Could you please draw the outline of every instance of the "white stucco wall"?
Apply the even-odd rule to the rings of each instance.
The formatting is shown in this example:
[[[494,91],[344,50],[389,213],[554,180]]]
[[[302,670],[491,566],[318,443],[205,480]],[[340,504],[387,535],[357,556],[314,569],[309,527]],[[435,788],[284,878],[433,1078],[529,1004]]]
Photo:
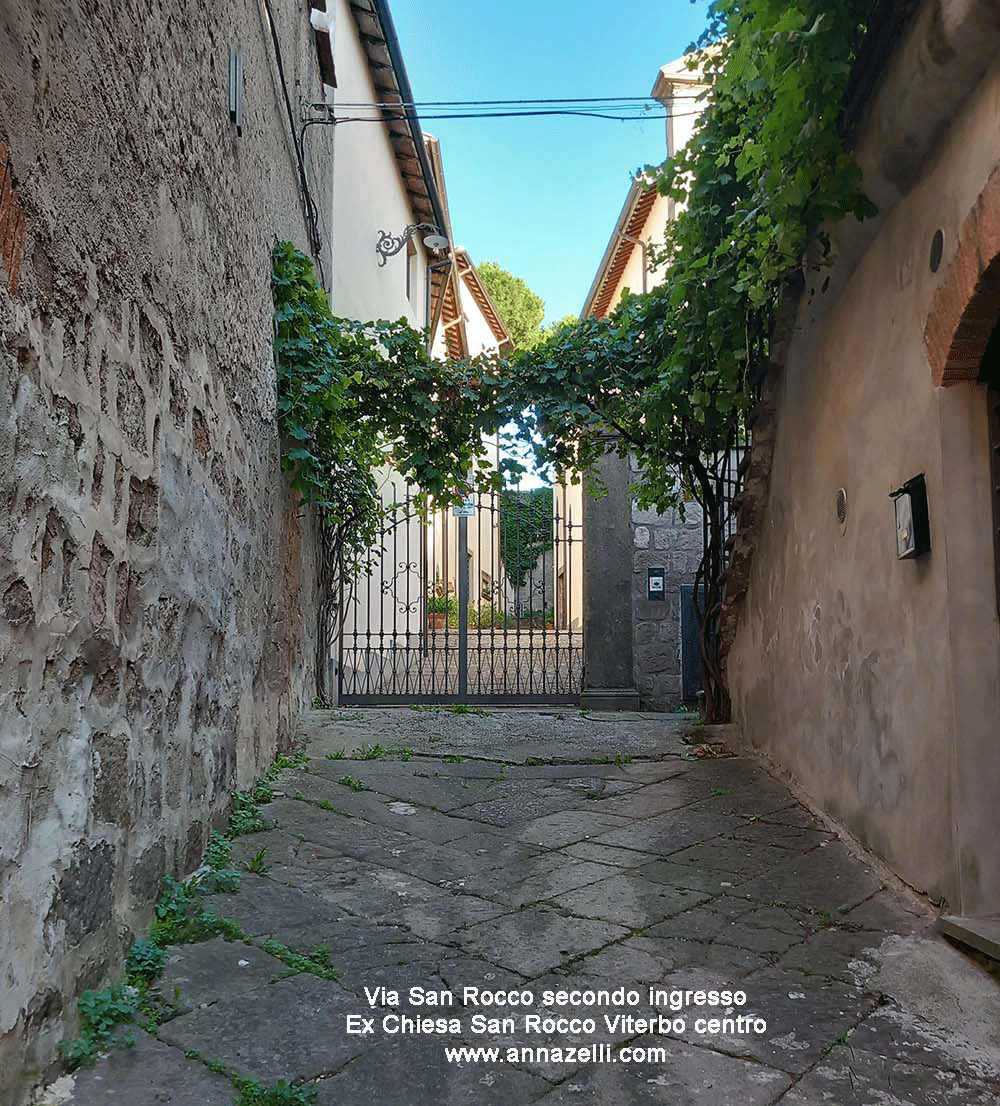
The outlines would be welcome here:
[[[358,320],[405,318],[419,330],[427,325],[426,290],[427,255],[419,233],[413,237],[417,249],[416,286],[409,300],[406,293],[407,255],[406,247],[380,267],[376,247],[380,231],[398,234],[415,221],[385,124],[378,122],[351,122],[337,125],[330,169],[333,176],[332,205],[332,270],[330,280],[330,299],[334,314]],[[376,98],[366,55],[358,38],[355,21],[346,0],[330,0],[335,8],[335,34],[334,53],[338,85],[333,102],[373,102]],[[374,117],[373,110],[351,110],[351,115]]]

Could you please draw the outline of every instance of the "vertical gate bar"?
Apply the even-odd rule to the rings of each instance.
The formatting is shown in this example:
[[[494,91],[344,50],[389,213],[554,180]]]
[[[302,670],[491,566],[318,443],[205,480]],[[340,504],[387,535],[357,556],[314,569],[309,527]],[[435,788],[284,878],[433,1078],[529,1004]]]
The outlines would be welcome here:
[[[406,486],[406,494],[404,515],[406,522],[405,558],[406,562],[406,581],[404,611],[405,626],[404,633],[404,647],[402,651],[404,668],[403,675],[403,690],[405,694],[409,694],[411,681],[410,673],[411,661],[411,622],[412,616],[411,583],[412,550],[411,533],[415,521],[419,527],[419,521],[412,509],[409,486]]]
[[[496,528],[499,539],[497,543],[496,555],[498,579],[502,586],[502,599],[503,617],[501,651],[502,662],[501,669],[501,681],[505,693],[510,693],[509,658],[509,623],[511,614],[510,601],[512,591],[505,561],[502,537],[505,525],[503,490],[494,491],[494,505],[496,513]]]
[[[564,490],[558,485],[553,485],[553,505],[550,517],[550,523],[552,535],[552,580],[553,594],[552,598],[553,618],[555,673],[555,682],[554,691],[558,694],[561,690],[560,667],[562,655],[560,633],[561,612],[559,606],[559,568],[562,552],[562,545],[560,531],[560,522],[563,516],[562,508],[565,504],[559,501]]]
[[[567,504],[567,533],[568,537],[566,566],[567,582],[567,623],[570,634],[570,652],[569,669],[571,682],[569,690],[574,693],[582,692],[582,678],[578,680],[576,674],[578,655],[576,649],[577,632],[574,627],[573,620],[574,605],[573,598],[573,561],[575,553],[574,546],[575,538],[572,508]]]
[[[443,585],[447,594],[446,546],[447,536],[445,525],[446,513],[440,511],[435,507],[434,515],[433,544],[431,563],[431,594],[436,595],[438,586],[438,559],[441,558],[441,566]],[[440,658],[441,640],[438,633],[440,626],[429,630],[431,644],[429,684],[425,690],[432,695],[437,689],[437,668]],[[447,610],[443,622],[447,625]]]
[[[420,531],[421,535],[421,567],[419,576],[420,598],[419,625],[421,662],[428,657],[430,648],[429,634],[430,620],[428,583],[429,575],[429,565],[433,565],[432,549],[433,531],[426,508],[421,511]],[[419,669],[422,683],[423,662],[421,663]]]
[[[445,625],[445,641],[443,677],[444,681],[443,691],[449,695],[457,692],[457,682],[453,687],[452,676],[452,663],[454,659],[457,674],[457,655],[455,651],[455,642],[461,620],[461,614],[459,614],[459,621],[455,628],[456,635],[453,635],[450,620],[446,618]],[[460,564],[458,555],[459,531],[459,520],[451,523],[452,514],[448,522],[448,531],[455,530],[455,547],[454,566],[456,574],[455,586],[456,590],[455,599],[457,604],[460,573]],[[452,554],[451,533],[447,545],[447,554],[450,565]],[[450,584],[445,583],[446,593]]]
[[[338,635],[338,652],[336,677],[337,694],[336,703],[341,704],[344,693],[344,656],[346,641],[347,612],[346,585],[343,568],[343,557],[338,554],[338,565],[337,578],[339,582],[339,600],[337,608],[337,614],[340,621],[340,629]]]
[[[429,534],[429,565],[425,585],[429,598],[437,595],[437,574],[439,556],[444,556],[441,552],[441,528],[443,524],[438,517],[436,506],[430,512],[431,524]],[[427,682],[421,681],[421,692],[433,693],[436,681],[436,667],[439,645],[436,628],[433,626],[437,613],[436,611],[433,618],[429,612],[427,620],[427,631],[429,670]]]
[[[534,565],[528,568],[527,579],[528,608],[527,613],[527,635],[528,639],[527,652],[527,693],[532,694],[534,690],[534,618],[533,620],[535,586]],[[519,536],[518,545],[523,548],[524,536],[519,526]],[[523,526],[526,512],[522,510],[519,515],[519,523]],[[519,633],[522,631],[519,623]]]
[[[507,615],[505,589],[501,551],[502,518],[500,512],[500,492],[494,487],[490,492],[489,504],[490,508],[490,570],[492,581],[492,599],[494,610],[499,617],[499,625],[494,624],[491,636],[490,669],[490,683],[491,691],[495,691],[499,683],[500,694],[506,692],[505,680],[497,678],[497,664],[498,654],[502,657],[502,643],[498,638],[498,632],[506,633]]]
[[[394,695],[397,690],[397,667],[398,619],[399,597],[398,593],[399,583],[399,533],[400,523],[397,488],[393,487],[392,539],[392,559],[389,596],[392,608],[392,623],[390,645],[388,656],[390,665],[390,675],[389,692]],[[405,513],[402,524],[406,526]]]
[[[474,600],[477,611],[476,628],[475,655],[471,686],[474,693],[482,693],[482,569],[483,553],[482,534],[482,496],[477,493],[475,518],[476,530],[476,542],[475,551],[476,571],[470,581],[470,588],[475,587]]]
[[[458,639],[458,695],[463,700],[468,696],[468,618],[469,594],[468,518],[463,516],[459,519],[458,532],[458,588],[459,616]]]
[[[372,620],[374,616],[371,599],[372,581],[375,565],[370,564],[371,571],[366,574],[365,637],[362,690],[361,694],[371,694],[375,690],[372,686],[371,659],[371,640]],[[376,539],[381,547],[381,523]],[[381,553],[377,553],[379,564],[381,566]],[[372,559],[377,555],[373,549]]]

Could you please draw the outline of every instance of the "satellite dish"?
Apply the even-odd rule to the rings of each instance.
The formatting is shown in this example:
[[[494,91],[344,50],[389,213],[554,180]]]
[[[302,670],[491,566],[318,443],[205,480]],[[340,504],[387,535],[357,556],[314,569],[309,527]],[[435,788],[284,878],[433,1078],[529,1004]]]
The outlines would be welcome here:
[[[425,247],[431,250],[438,251],[442,251],[447,249],[449,245],[448,239],[440,234],[430,233],[423,240]]]

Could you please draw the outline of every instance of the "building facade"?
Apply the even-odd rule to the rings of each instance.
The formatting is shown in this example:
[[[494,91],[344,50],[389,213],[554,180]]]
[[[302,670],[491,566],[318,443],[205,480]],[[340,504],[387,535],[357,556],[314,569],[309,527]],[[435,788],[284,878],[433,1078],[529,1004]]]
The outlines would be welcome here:
[[[930,0],[916,5],[881,4],[869,50],[857,69],[843,125],[880,214],[862,225],[850,220],[835,228],[833,267],[808,280],[796,306],[782,362],[772,370],[750,468],[756,487],[738,535],[728,588],[729,678],[735,714],[750,747],[767,756],[915,888],[968,915],[1000,913],[997,796],[1000,792],[1000,622],[998,616],[997,324],[1000,319],[1000,149],[996,109],[1000,99],[1000,22],[992,4]],[[912,528],[896,511],[915,476],[924,478],[929,520],[929,551],[902,557]]]

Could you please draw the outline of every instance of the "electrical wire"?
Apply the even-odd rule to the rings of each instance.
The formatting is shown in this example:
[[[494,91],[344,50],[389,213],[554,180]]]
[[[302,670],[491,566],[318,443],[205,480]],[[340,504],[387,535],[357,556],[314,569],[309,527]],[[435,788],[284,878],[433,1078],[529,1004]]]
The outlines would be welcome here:
[[[264,0],[278,73],[294,146],[300,181],[301,199],[307,234],[312,252],[318,268],[321,281],[324,287],[326,282],[322,262],[322,244],[318,222],[319,218],[318,209],[313,199],[308,179],[300,137],[297,133],[296,121],[289,94],[276,22],[271,0]]]
[[[609,96],[590,98],[577,97],[561,98],[547,98],[543,97],[527,99],[431,101],[404,101],[394,102],[391,106],[419,109],[429,107],[476,107],[528,105],[619,104],[639,103],[658,104],[662,103],[652,96],[630,97]],[[343,106],[358,108],[363,107],[384,107],[384,103],[372,101],[337,101]],[[699,99],[703,93],[682,93],[674,95],[670,99]]]
[[[647,112],[627,115],[568,109],[553,109],[509,112],[427,113],[420,115],[420,123],[436,120],[475,119],[480,120],[543,117],[564,117],[589,118],[625,122],[647,122],[658,117]],[[328,118],[309,120],[308,124],[333,125],[352,122],[384,123],[391,122],[408,122],[410,117],[404,114],[390,114],[398,105],[382,105],[377,108],[379,115],[337,117],[330,114]],[[694,118],[702,115],[702,110],[665,115],[659,118],[667,119]]]

